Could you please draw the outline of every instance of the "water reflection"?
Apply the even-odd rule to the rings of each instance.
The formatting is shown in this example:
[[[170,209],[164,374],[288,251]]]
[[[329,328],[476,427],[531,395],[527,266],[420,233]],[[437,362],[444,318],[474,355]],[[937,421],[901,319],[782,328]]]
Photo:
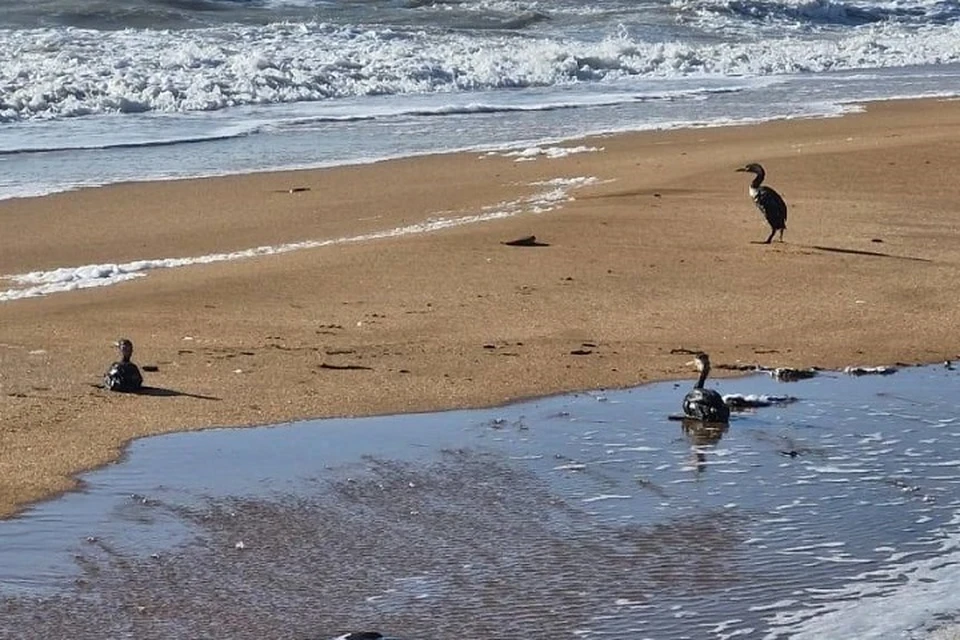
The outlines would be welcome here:
[[[684,418],[681,422],[683,434],[691,444],[692,460],[693,465],[697,472],[704,472],[707,468],[707,452],[718,443],[729,428],[729,423],[706,423],[688,418]]]

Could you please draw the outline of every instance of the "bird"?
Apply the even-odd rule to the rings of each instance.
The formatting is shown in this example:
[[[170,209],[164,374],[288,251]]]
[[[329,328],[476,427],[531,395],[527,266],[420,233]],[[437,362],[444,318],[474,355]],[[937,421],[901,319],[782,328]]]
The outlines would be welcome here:
[[[710,371],[710,363],[708,354],[701,352],[696,355],[695,359],[687,364],[695,364],[700,373],[699,379],[692,389],[685,396],[683,402],[683,412],[687,418],[706,423],[723,424],[729,421],[730,410],[719,393],[713,389],[705,389],[704,384]]]
[[[120,353],[120,360],[113,363],[103,377],[103,383],[105,388],[112,391],[125,392],[134,392],[141,389],[143,381],[142,375],[137,365],[130,361],[133,351],[133,344],[129,339],[121,338],[114,345]]]
[[[783,242],[783,233],[786,228],[787,212],[787,205],[779,193],[767,186],[761,186],[765,176],[765,169],[759,163],[751,163],[736,170],[738,172],[748,172],[756,175],[749,187],[749,193],[755,204],[765,217],[771,228],[771,232],[763,244],[770,244],[775,234],[779,231],[780,242]]]

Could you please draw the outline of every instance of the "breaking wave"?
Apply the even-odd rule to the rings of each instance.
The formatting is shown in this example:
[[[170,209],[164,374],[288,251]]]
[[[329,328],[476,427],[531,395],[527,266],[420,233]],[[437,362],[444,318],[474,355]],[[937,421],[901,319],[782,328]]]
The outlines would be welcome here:
[[[384,29],[376,30],[320,24],[276,24],[256,27],[235,26],[185,31],[126,30],[110,32],[76,29],[0,30],[0,122],[67,118],[94,114],[211,111],[234,107],[384,95],[447,93],[614,82],[628,77],[671,78],[687,76],[756,76],[960,62],[960,25],[932,26],[909,32],[889,22],[879,22],[832,39],[810,40],[794,36],[751,42],[648,42],[622,32],[594,43],[558,38],[518,38],[505,35]]]
[[[917,26],[950,24],[960,18],[960,6],[953,2],[928,2],[908,0],[901,2],[840,2],[832,0],[673,0],[672,5],[683,15],[705,18],[712,16],[746,24],[762,22],[781,27],[788,25],[801,28],[836,27],[852,27],[885,22]]]

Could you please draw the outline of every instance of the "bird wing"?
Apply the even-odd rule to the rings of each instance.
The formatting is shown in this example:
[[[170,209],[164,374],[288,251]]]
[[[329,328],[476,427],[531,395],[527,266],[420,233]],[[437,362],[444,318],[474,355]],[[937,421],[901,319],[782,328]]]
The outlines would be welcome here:
[[[764,214],[770,224],[776,227],[785,225],[787,217],[787,206],[784,200],[776,191],[769,187],[763,186],[758,191],[755,197],[755,201],[758,207]]]

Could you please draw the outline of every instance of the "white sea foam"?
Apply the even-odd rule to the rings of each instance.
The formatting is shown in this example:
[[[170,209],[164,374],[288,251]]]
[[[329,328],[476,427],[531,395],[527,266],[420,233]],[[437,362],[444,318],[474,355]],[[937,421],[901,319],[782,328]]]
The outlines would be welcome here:
[[[545,147],[537,146],[516,150],[501,152],[491,152],[487,155],[500,155],[506,157],[515,157],[517,162],[535,160],[541,157],[552,159],[563,158],[574,154],[598,152],[603,151],[603,148],[591,147],[581,145],[572,147],[552,146]]]
[[[960,516],[955,516],[938,534],[939,553],[934,557],[904,563],[902,555],[890,557],[886,566],[855,577],[842,586],[821,590],[819,600],[815,606],[780,612],[769,619],[773,629],[764,636],[768,640],[788,637],[795,640],[830,638],[857,638],[862,640],[898,637],[918,637],[905,635],[912,630],[921,628],[939,614],[952,615],[958,608],[957,587],[960,582],[960,565],[955,561],[960,549]]]
[[[768,407],[774,405],[783,405],[796,401],[796,398],[787,395],[767,394],[744,394],[737,393],[733,394],[724,394],[723,399],[725,403],[734,408],[744,409],[745,408],[759,408]]]
[[[633,497],[629,495],[617,494],[602,494],[595,496],[591,497],[582,499],[582,503],[589,503],[612,500],[621,500],[630,499]]]
[[[346,244],[433,232],[449,228],[509,217],[525,213],[541,213],[549,211],[572,198],[569,191],[597,182],[597,178],[587,177],[560,178],[532,184],[548,188],[527,198],[486,207],[481,213],[446,217],[436,217],[423,222],[354,236],[320,240],[310,240],[200,256],[180,258],[145,259],[118,264],[87,265],[3,276],[21,286],[0,292],[0,302],[31,298],[95,287],[109,286],[144,276],[150,270],[176,268],[269,256],[339,244]]]
[[[206,29],[170,31],[128,29],[107,32],[70,28],[0,31],[0,121],[59,118],[99,113],[159,111],[208,111],[237,106],[322,100],[371,95],[454,92],[523,87],[552,87],[639,77],[768,75],[960,62],[960,24],[948,23],[906,28],[898,23],[880,21],[827,38],[786,37],[780,32],[766,40],[718,42],[682,41],[652,42],[622,31],[595,42],[545,35],[521,38],[480,30],[470,32],[359,28],[317,23],[251,26],[229,25]]]

